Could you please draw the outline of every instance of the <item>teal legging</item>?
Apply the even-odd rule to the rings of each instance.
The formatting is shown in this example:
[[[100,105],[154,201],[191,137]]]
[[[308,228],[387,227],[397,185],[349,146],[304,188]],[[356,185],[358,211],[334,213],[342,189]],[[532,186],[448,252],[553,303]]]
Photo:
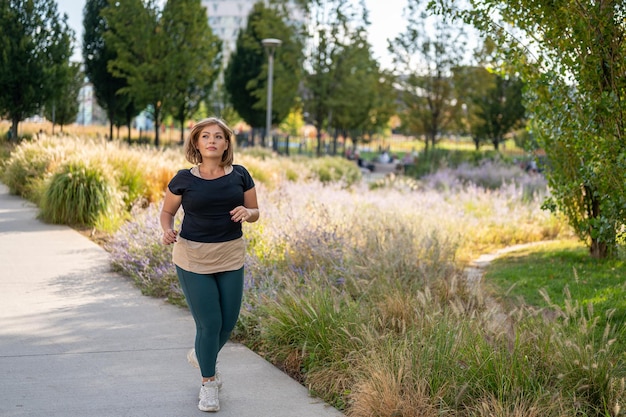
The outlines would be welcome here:
[[[177,274],[188,305],[196,325],[196,331],[195,348],[202,376],[206,378],[214,376],[218,353],[228,340],[237,322],[242,300],[244,275],[243,267],[237,270],[210,274],[199,274],[187,271],[176,266]]]

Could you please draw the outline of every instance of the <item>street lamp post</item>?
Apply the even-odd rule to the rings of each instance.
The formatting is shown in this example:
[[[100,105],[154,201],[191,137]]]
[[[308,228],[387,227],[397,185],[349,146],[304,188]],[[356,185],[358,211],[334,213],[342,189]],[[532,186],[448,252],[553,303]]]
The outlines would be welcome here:
[[[276,49],[282,42],[281,40],[273,38],[266,38],[261,41],[268,53],[268,84],[267,101],[266,124],[266,137],[268,140],[271,139],[270,131],[271,132],[272,111],[273,77],[273,68],[274,54]]]

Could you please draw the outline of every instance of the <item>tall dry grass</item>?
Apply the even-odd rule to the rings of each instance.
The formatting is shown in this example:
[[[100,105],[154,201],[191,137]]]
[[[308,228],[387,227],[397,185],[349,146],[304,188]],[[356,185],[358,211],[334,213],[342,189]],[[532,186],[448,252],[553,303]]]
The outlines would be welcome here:
[[[42,206],[44,217],[69,224],[76,225],[96,226],[110,232],[114,231],[128,216],[129,210],[136,204],[145,205],[159,201],[162,197],[166,186],[176,170],[185,166],[185,162],[180,153],[170,149],[159,150],[146,146],[129,146],[122,142],[64,136],[41,135],[38,139],[21,141],[12,151],[9,157],[2,164],[2,173],[0,178],[8,187],[10,192],[28,199]],[[99,176],[110,181],[112,190],[102,194],[103,204],[120,196],[124,202],[123,206],[111,203],[109,208],[98,211],[103,215],[82,217],[82,213],[76,213],[76,219],[70,215],[58,216],[53,213],[70,213],[80,207],[71,197],[68,186],[73,181],[78,191],[89,179]],[[75,174],[67,173],[70,166],[85,168],[75,170]],[[97,205],[97,199],[86,203],[88,207]],[[78,173],[83,173],[83,180],[78,177]],[[58,182],[64,180],[64,185]]]
[[[497,188],[484,187],[449,176],[448,187],[439,186],[447,175],[440,175],[436,183],[390,180],[376,186],[353,180],[354,165],[347,166],[333,159],[308,161],[239,153],[236,161],[249,167],[256,181],[262,218],[255,224],[243,226],[249,249],[246,258],[246,291],[236,338],[258,351],[349,416],[570,416],[619,416],[624,399],[624,354],[615,350],[615,338],[623,334],[624,328],[607,328],[601,341],[596,337],[597,315],[611,312],[595,312],[571,302],[564,310],[552,305],[548,312],[522,308],[507,312],[488,302],[480,286],[468,286],[463,271],[466,262],[484,251],[515,243],[551,239],[570,234],[566,224],[540,209],[542,189],[505,181]],[[170,258],[170,248],[159,244],[158,196],[175,170],[186,165],[180,152],[159,151],[91,141],[78,141],[71,145],[50,144],[20,151],[43,161],[32,174],[16,168],[31,157],[14,157],[4,166],[15,166],[16,178],[38,177],[44,184],[53,167],[72,159],[99,156],[134,210],[108,243],[115,267],[133,278],[145,293],[183,302]],[[140,189],[158,190],[151,194]]]

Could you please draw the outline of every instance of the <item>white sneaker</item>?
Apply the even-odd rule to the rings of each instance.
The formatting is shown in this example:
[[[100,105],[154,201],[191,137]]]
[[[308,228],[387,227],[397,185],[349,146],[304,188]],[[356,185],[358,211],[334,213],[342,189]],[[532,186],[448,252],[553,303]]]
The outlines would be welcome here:
[[[192,365],[193,367],[198,368],[199,368],[199,365],[195,351],[195,348],[193,348],[188,351],[187,356],[188,363]]]
[[[200,390],[199,397],[199,401],[198,406],[199,410],[207,412],[215,412],[220,410],[219,399],[219,389],[218,385],[216,381],[206,381],[202,386]]]
[[[193,348],[188,351],[187,356],[188,363],[192,365],[194,367],[199,369],[199,365],[195,351],[195,348]],[[222,389],[222,384],[221,375],[219,371],[216,366],[216,371],[215,378],[216,382],[217,380],[218,388]]]
[[[221,375],[219,371],[216,366],[215,377],[215,382],[216,382],[219,389],[223,388],[222,387],[222,382]]]

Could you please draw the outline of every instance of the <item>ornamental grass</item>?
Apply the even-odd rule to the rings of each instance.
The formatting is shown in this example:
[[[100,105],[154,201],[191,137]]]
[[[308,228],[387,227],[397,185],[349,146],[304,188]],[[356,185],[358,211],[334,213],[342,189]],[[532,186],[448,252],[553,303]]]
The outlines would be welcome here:
[[[237,154],[236,162],[248,167],[257,185],[261,217],[257,223],[243,225],[247,246],[244,303],[234,336],[308,387],[311,391],[351,417],[433,417],[438,416],[481,417],[621,416],[626,398],[624,355],[615,341],[624,335],[623,322],[598,330],[599,318],[612,312],[597,311],[568,297],[564,307],[551,303],[545,308],[499,306],[479,283],[466,281],[465,266],[478,256],[509,245],[571,237],[566,222],[539,208],[547,190],[541,176],[528,174],[512,168],[460,167],[420,180],[391,176],[375,181],[362,181],[352,162],[330,157],[312,160],[280,157],[253,150]],[[162,191],[175,171],[187,166],[179,149],[160,151],[91,141],[60,145],[46,144],[20,150],[7,161],[3,182],[16,184],[56,176],[74,155],[87,162],[94,153],[121,197],[125,221],[114,230],[106,245],[116,270],[132,278],[145,294],[166,298],[182,306],[184,302],[171,261],[171,248],[160,244],[161,231],[158,222]],[[30,172],[27,161],[37,161]]]

